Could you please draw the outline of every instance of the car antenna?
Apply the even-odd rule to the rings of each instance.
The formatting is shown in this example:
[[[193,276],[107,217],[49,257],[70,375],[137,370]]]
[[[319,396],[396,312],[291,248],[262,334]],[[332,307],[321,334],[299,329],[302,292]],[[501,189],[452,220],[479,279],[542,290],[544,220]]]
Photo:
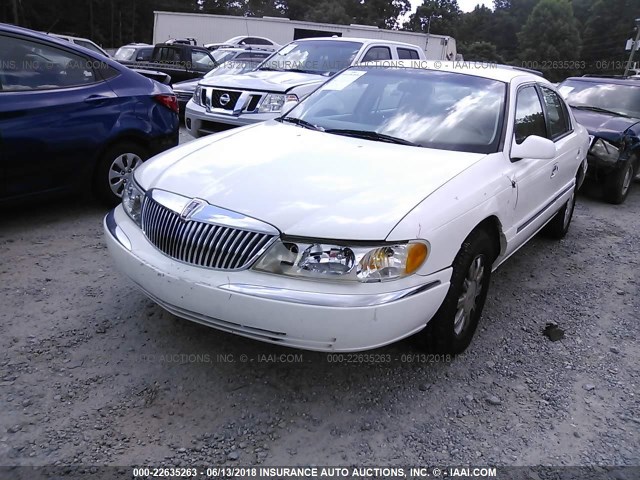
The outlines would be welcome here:
[[[58,15],[58,17],[51,25],[46,31],[46,34],[49,34],[54,27],[59,23],[60,18]]]

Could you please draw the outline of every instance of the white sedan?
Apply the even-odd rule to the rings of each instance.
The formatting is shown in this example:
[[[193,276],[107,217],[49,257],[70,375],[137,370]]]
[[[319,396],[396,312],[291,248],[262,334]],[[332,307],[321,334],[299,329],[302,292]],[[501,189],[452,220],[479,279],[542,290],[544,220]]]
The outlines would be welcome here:
[[[122,204],[104,218],[107,244],[116,264],[147,295],[175,315],[219,329],[266,342],[318,351],[355,351],[375,348],[412,335],[429,351],[456,353],[467,348],[479,321],[493,271],[542,229],[557,239],[565,236],[572,218],[576,191],[584,177],[589,138],[548,80],[516,68],[435,63],[437,67],[408,61],[352,67],[335,77],[279,119],[206,137],[159,155],[140,166],[126,186]]]

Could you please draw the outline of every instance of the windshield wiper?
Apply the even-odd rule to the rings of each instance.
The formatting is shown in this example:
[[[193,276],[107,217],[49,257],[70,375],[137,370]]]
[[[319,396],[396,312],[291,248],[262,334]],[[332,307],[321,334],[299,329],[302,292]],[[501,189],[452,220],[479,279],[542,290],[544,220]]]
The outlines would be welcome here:
[[[295,124],[312,130],[320,131],[324,131],[324,129],[305,120],[299,118],[291,117],[282,117],[275,120],[277,120]]]
[[[400,138],[372,131],[355,130],[347,129],[328,129],[324,132],[334,134],[366,139],[371,140],[412,146],[421,147],[419,144]]]
[[[618,112],[606,109],[599,107],[583,105],[572,105],[571,103],[570,107],[573,108],[580,110],[585,110],[614,115],[619,116],[628,117],[628,115]]]
[[[324,72],[308,69],[292,68],[294,69],[288,69],[285,71],[290,72],[302,73],[311,74],[316,74],[320,75]]]
[[[276,68],[270,67],[262,67],[257,70],[262,71],[272,71],[283,72],[284,70]]]

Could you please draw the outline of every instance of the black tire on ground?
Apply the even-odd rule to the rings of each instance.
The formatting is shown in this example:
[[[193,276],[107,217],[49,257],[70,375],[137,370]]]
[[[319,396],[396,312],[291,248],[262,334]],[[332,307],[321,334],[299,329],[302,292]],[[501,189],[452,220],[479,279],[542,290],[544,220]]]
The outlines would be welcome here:
[[[136,143],[128,141],[123,141],[112,146],[105,150],[99,158],[93,181],[94,193],[101,200],[111,206],[115,205],[120,201],[124,184],[125,178],[118,178],[128,175],[130,171],[148,158],[148,153],[146,149],[140,145]]]
[[[561,208],[558,211],[553,218],[544,228],[542,232],[547,237],[560,240],[565,237],[569,229],[573,215],[576,201],[576,191],[575,187],[572,191],[572,195],[565,205]]]
[[[494,243],[489,234],[483,229],[478,229],[471,233],[463,243],[453,263],[453,271],[450,286],[442,305],[424,330],[415,335],[415,339],[420,347],[432,353],[455,354],[463,352],[469,345],[477,327],[486,298],[490,282],[492,265],[498,253],[494,251]]]
[[[632,181],[635,175],[634,166],[632,160],[627,160],[623,168],[621,168],[612,173],[605,179],[604,190],[604,197],[607,202],[614,204],[620,204],[624,202],[629,192]]]

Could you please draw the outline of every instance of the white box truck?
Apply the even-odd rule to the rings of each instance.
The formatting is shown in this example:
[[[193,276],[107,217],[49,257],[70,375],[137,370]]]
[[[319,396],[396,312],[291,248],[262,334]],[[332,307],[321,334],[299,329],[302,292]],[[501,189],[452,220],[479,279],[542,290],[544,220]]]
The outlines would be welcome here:
[[[425,51],[428,60],[456,60],[456,42],[453,37],[404,31],[381,29],[375,26],[326,24],[292,20],[278,17],[250,17],[154,11],[154,45],[175,38],[196,38],[199,45],[223,42],[232,37],[243,35],[266,37],[281,45],[285,45],[294,40],[315,37],[346,37],[399,42],[411,44],[419,47]]]

